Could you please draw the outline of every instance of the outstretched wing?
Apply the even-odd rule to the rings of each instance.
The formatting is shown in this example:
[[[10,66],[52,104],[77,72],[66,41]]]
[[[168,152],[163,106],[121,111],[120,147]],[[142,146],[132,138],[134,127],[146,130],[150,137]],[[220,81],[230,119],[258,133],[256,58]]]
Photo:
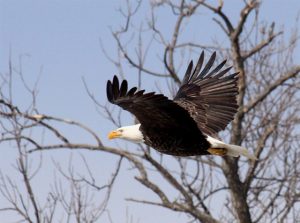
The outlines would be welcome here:
[[[119,106],[135,115],[136,117],[142,125],[147,127],[162,128],[180,128],[184,130],[185,126],[188,127],[188,125],[193,126],[197,129],[197,126],[187,111],[176,103],[169,99],[165,96],[161,94],[156,94],[153,92],[148,93],[144,93],[144,90],[137,91],[136,86],[128,90],[128,84],[126,80],[121,81],[123,82],[119,86],[119,82],[118,77],[114,76],[113,81],[107,81],[107,97],[110,102]]]
[[[238,73],[235,73],[225,76],[231,68],[231,67],[221,70],[225,64],[226,60],[221,63],[211,71],[210,70],[215,60],[216,53],[214,52],[205,66],[201,72],[201,70],[204,60],[204,52],[202,52],[195,68],[192,73],[193,66],[193,62],[191,61],[188,67],[181,86],[178,91],[174,99],[174,101],[185,109],[186,109],[196,122],[201,131],[208,135],[214,135],[220,131],[225,129],[229,122],[233,120],[235,114],[238,108],[237,102],[238,88],[237,84],[238,80]]]

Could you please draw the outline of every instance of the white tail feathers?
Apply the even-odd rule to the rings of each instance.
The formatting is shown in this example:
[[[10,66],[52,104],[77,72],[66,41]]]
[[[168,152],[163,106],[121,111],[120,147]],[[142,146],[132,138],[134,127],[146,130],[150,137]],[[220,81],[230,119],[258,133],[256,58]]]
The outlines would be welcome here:
[[[252,160],[256,160],[257,158],[252,154],[250,154],[246,148],[240,146],[229,144],[224,144],[226,149],[227,149],[227,155],[235,157],[237,157],[241,155],[242,155]]]
[[[240,146],[229,144],[227,144],[221,141],[216,139],[209,136],[207,136],[207,141],[211,144],[212,148],[225,148],[227,151],[226,155],[235,157],[239,157],[241,155],[246,157],[252,160],[256,160],[257,158],[252,154],[250,154],[246,148]]]

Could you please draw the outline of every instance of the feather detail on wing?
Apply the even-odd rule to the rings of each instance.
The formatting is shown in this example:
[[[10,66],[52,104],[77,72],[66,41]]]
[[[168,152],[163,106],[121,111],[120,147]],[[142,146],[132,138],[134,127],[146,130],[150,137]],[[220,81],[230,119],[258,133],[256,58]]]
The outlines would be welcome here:
[[[197,125],[186,110],[176,103],[169,99],[165,96],[161,94],[156,94],[153,92],[148,93],[144,93],[144,90],[137,91],[136,86],[128,90],[128,85],[126,80],[122,81],[121,86],[118,79],[115,75],[112,82],[107,81],[107,95],[108,101],[119,106],[135,115],[141,124],[145,127],[153,127],[176,128],[184,130],[185,126],[194,127],[197,131]]]
[[[202,52],[200,56],[197,64],[194,70],[192,72],[193,66],[193,62],[191,61],[188,67],[181,86],[178,91],[174,99],[174,101],[188,111],[192,118],[196,121],[198,126],[202,132],[208,135],[214,135],[220,131],[225,129],[229,122],[233,120],[235,114],[238,108],[237,102],[238,88],[237,84],[238,80],[238,73],[235,73],[225,76],[231,68],[231,67],[221,70],[225,64],[226,60],[221,63],[211,71],[210,71],[215,60],[216,53],[214,52],[201,72],[204,61],[204,52]]]

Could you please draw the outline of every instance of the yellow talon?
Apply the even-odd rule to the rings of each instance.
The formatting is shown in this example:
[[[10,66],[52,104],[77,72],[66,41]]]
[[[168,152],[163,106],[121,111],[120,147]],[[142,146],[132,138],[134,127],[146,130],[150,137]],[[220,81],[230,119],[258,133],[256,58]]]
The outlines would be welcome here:
[[[223,156],[227,154],[227,150],[224,148],[210,148],[207,150],[210,154],[215,155]]]

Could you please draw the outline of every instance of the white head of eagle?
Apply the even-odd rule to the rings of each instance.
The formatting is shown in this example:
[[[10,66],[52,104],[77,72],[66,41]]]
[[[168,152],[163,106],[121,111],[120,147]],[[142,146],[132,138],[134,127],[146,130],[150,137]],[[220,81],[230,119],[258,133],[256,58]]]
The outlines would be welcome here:
[[[138,143],[140,143],[144,142],[143,135],[141,131],[139,129],[141,124],[135,124],[137,125],[125,126],[124,126],[115,130],[110,132],[108,136],[109,139],[119,138]]]
[[[207,155],[226,155],[236,157],[243,155],[251,159],[257,159],[241,146],[227,144],[215,138],[218,132],[225,129],[228,124],[232,121],[238,108],[237,100],[238,92],[238,72],[228,74],[231,67],[222,69],[226,62],[226,60],[222,62],[213,69],[211,69],[216,57],[215,51],[205,65],[204,62],[204,52],[202,52],[194,69],[193,68],[193,61],[190,62],[176,96],[172,100],[161,94],[157,94],[154,92],[147,93],[143,90],[137,90],[137,86],[128,90],[128,82],[124,80],[120,83],[118,77],[114,76],[113,81],[108,80],[106,89],[108,101],[119,106],[135,115],[140,124],[131,126],[122,127],[109,133],[109,139],[120,138],[136,142],[143,142],[149,146],[165,154],[180,156]]]

